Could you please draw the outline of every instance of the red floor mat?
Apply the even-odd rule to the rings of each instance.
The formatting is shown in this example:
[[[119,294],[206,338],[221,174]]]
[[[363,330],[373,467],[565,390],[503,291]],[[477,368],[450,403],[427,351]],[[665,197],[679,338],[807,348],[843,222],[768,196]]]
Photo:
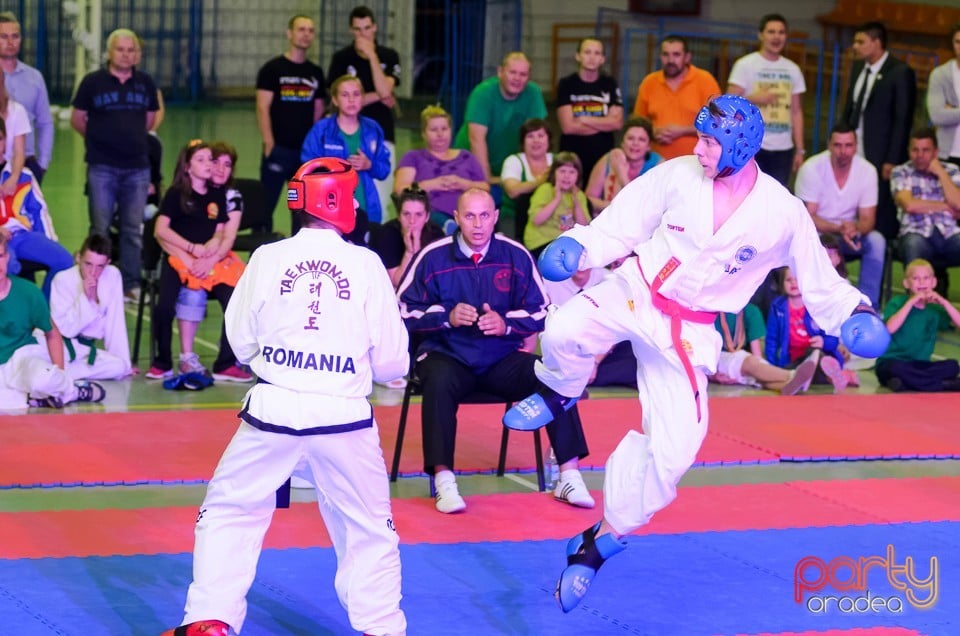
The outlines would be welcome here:
[[[960,426],[948,418],[955,412],[959,401],[952,394],[916,395],[875,395],[719,398],[711,401],[711,429],[697,458],[700,464],[732,464],[814,459],[960,457]],[[4,418],[0,433],[0,487],[23,486],[198,481],[208,479],[237,425],[235,410],[199,410],[189,411],[20,416]],[[580,403],[590,454],[582,466],[600,468],[627,430],[640,427],[640,406],[634,399],[593,399]],[[463,471],[490,471],[496,466],[500,435],[501,405],[469,405],[461,408],[457,450],[457,469]],[[400,472],[417,475],[422,469],[419,404],[411,407]],[[376,407],[386,462],[392,461],[400,407]],[[532,434],[512,433],[507,464],[510,469],[534,467]]]
[[[681,488],[678,499],[638,534],[671,534],[694,532],[821,527],[931,521],[960,521],[960,477],[826,481]],[[176,553],[192,551],[196,507],[0,513],[0,559]],[[469,542],[562,539],[594,522],[600,514],[602,493],[596,492],[597,510],[579,509],[553,501],[548,493],[474,495],[464,492],[469,509],[464,514],[444,515],[436,512],[431,498],[395,499],[393,505],[394,518],[403,543],[447,544]],[[273,548],[329,546],[329,541],[315,504],[305,502],[277,512],[264,546]]]

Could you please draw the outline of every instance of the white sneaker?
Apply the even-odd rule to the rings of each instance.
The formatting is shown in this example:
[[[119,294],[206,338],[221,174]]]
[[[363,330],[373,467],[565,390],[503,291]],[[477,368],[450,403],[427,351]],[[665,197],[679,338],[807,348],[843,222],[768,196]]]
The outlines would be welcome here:
[[[449,475],[444,478],[435,478],[436,498],[436,508],[439,512],[447,514],[460,512],[466,509],[466,504],[463,498],[460,496],[456,482],[452,475]]]
[[[594,508],[595,502],[585,484],[578,469],[570,469],[561,472],[559,480],[554,490],[554,495],[555,499],[575,506],[586,508]]]
[[[200,361],[198,354],[192,352],[185,354],[180,354],[179,361],[179,371],[181,374],[190,373],[196,373],[210,377],[211,375],[209,371],[204,367]]]

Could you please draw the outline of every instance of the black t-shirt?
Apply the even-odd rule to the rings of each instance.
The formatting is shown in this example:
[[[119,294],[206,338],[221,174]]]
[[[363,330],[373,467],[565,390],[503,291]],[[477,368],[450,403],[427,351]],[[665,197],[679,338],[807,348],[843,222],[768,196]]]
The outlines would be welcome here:
[[[360,81],[364,92],[376,92],[369,60],[362,58],[356,51],[352,44],[334,53],[329,66],[328,79],[331,85],[335,80],[344,75],[356,76]],[[378,101],[363,107],[361,114],[375,120],[383,129],[386,141],[395,142],[395,128],[394,115],[392,109]],[[400,85],[400,66],[398,53],[390,48],[377,45],[376,50],[382,70],[386,76],[394,78],[395,82],[395,87]]]
[[[400,265],[405,249],[400,222],[398,219],[392,219],[379,227],[369,246],[374,251],[379,255],[386,269],[390,269]],[[444,231],[435,223],[429,220],[425,225],[421,234],[421,248],[445,236]]]
[[[265,63],[258,72],[255,89],[273,92],[273,98],[270,108],[271,128],[276,146],[288,148],[300,149],[307,134],[314,123],[314,100],[328,98],[325,81],[322,69],[311,62],[295,63],[282,55]]]
[[[171,187],[166,193],[161,204],[159,214],[169,217],[171,229],[189,242],[201,244],[206,243],[214,236],[217,224],[228,222],[226,195],[225,188],[208,188],[207,194],[200,194],[195,191],[191,191],[188,210],[184,210],[181,205],[180,190]]]
[[[131,77],[123,83],[105,68],[87,74],[82,80],[72,103],[73,107],[87,113],[85,141],[85,158],[88,164],[102,164],[123,168],[149,168],[146,114],[159,110],[157,89],[150,75],[134,69]]]
[[[557,107],[571,105],[574,117],[604,116],[608,113],[611,106],[622,106],[622,98],[616,81],[610,76],[601,74],[595,82],[585,82],[580,78],[578,73],[574,73],[559,80],[557,88]],[[586,182],[592,168],[603,155],[614,148],[615,142],[614,132],[598,132],[592,136],[561,134],[559,150],[575,152],[583,163],[583,181]]]

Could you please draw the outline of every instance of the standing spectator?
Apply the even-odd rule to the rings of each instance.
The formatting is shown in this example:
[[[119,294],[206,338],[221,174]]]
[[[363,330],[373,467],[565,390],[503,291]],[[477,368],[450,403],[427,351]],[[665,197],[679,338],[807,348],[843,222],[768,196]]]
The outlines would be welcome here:
[[[603,42],[596,38],[585,38],[580,41],[576,55],[578,66],[577,72],[560,79],[557,86],[557,114],[562,133],[559,146],[559,150],[574,152],[579,157],[583,167],[583,173],[589,175],[593,167],[602,155],[613,148],[615,143],[614,132],[621,128],[623,120],[623,110],[621,92],[614,78],[602,72],[601,68],[605,61]]]
[[[0,67],[4,74],[4,81],[8,95],[24,107],[28,116],[31,131],[27,133],[25,151],[25,166],[30,168],[40,184],[51,160],[54,137],[54,122],[50,107],[47,89],[43,76],[38,70],[19,60],[22,40],[21,27],[15,15],[9,12],[1,12],[0,17]]]
[[[128,29],[117,29],[110,34],[107,41],[107,67],[91,72],[83,78],[74,97],[71,125],[85,140],[85,158],[88,164],[87,173],[88,200],[91,232],[107,236],[114,217],[119,217],[119,268],[122,274],[125,297],[131,301],[139,300],[139,288],[142,242],[142,221],[151,178],[147,136],[159,107],[156,87],[150,76],[135,68],[139,47],[137,35]]]
[[[934,69],[929,76],[926,103],[931,122],[936,126],[940,158],[960,166],[960,113],[960,62],[960,22],[953,26],[951,34],[951,42],[955,57]]]
[[[48,305],[37,287],[28,281],[8,276],[7,267],[9,257],[7,233],[0,231],[0,325],[4,325],[0,333],[0,388],[4,401],[3,408],[22,408],[28,405],[55,408],[62,408],[65,404],[75,401],[95,402],[104,399],[105,391],[100,384],[89,382],[75,382],[64,370],[64,347],[61,334],[51,319]],[[35,329],[44,333],[44,344],[38,344],[34,335]]]
[[[400,66],[399,55],[394,49],[378,44],[376,38],[378,27],[372,10],[365,6],[357,6],[349,13],[349,20],[353,43],[334,53],[329,66],[328,81],[332,82],[344,75],[350,75],[360,80],[363,92],[363,107],[360,114],[377,122],[382,129],[389,153],[389,172],[376,186],[380,205],[385,208],[393,190],[393,174],[396,166],[395,145],[395,115],[396,99],[393,92],[400,83]]]
[[[520,152],[508,156],[503,162],[500,177],[504,194],[500,209],[500,217],[512,217],[515,224],[514,237],[523,242],[531,198],[534,190],[546,181],[553,158],[551,147],[552,132],[547,122],[539,118],[532,118],[523,123],[519,132]]]
[[[761,110],[765,127],[761,148],[755,158],[759,167],[786,187],[792,172],[799,169],[805,154],[802,96],[806,89],[804,77],[798,65],[782,55],[788,36],[787,20],[781,14],[767,14],[761,18],[759,26],[760,50],[742,57],[733,64],[728,83],[728,93],[745,96]]]
[[[363,100],[363,90],[360,80],[350,75],[342,75],[331,86],[331,96],[334,112],[316,123],[310,130],[305,139],[301,151],[301,161],[305,162],[318,157],[332,157],[346,160],[358,174],[360,184],[355,193],[360,208],[371,222],[380,223],[383,217],[380,199],[374,181],[387,178],[390,167],[389,150],[385,142],[383,131],[375,121],[360,114]]]
[[[126,328],[121,274],[117,268],[110,264],[110,243],[109,238],[94,234],[87,237],[78,252],[76,266],[57,274],[54,278],[50,302],[51,318],[58,327],[64,340],[67,369],[73,379],[104,380],[121,379],[137,371],[131,365],[129,343]],[[98,339],[103,341],[103,348],[96,347]]]
[[[461,400],[476,389],[514,401],[539,385],[533,370],[537,357],[520,349],[525,338],[542,330],[548,301],[533,259],[521,245],[493,232],[498,216],[490,193],[472,188],[460,196],[456,212],[459,231],[424,248],[401,281],[398,291],[401,314],[411,332],[423,338],[417,350],[416,370],[421,380],[423,400],[422,419],[425,472],[435,476],[437,511],[449,514],[466,509],[453,473],[456,441],[457,413]],[[571,409],[546,427],[562,473],[554,493],[556,500],[592,509],[594,502],[579,473],[579,460],[588,453],[579,416]]]
[[[890,180],[894,167],[907,160],[909,136],[914,115],[916,95],[916,79],[913,69],[902,61],[890,55],[887,49],[887,32],[883,23],[869,22],[858,28],[854,36],[853,51],[858,60],[853,64],[842,120],[858,132],[858,150],[879,172],[876,228],[889,240],[897,237],[899,226],[896,210],[891,194]]]
[[[404,154],[395,175],[394,194],[399,195],[414,182],[429,193],[430,200],[429,213],[432,220],[450,235],[456,228],[453,213],[459,195],[470,187],[490,190],[479,162],[469,151],[451,147],[452,133],[452,118],[446,111],[438,106],[428,106],[421,112],[421,132],[427,147],[420,149],[413,149]]]
[[[646,76],[640,84],[633,114],[650,119],[654,127],[654,151],[667,159],[692,154],[697,141],[697,135],[693,123],[702,105],[722,92],[715,78],[707,71],[694,66],[691,62],[692,56],[685,39],[678,35],[667,35],[661,43],[660,56],[662,69]]]
[[[315,38],[314,20],[302,15],[295,15],[290,19],[286,33],[290,46],[284,54],[268,61],[258,72],[256,83],[256,104],[257,120],[263,142],[263,152],[260,169],[260,177],[264,190],[264,204],[268,212],[267,226],[256,230],[272,231],[274,210],[287,181],[300,166],[300,151],[304,139],[311,126],[323,116],[327,96],[323,72],[320,67],[307,60],[307,53]]]
[[[942,163],[938,158],[936,133],[930,128],[918,128],[910,134],[909,161],[894,168],[890,182],[894,199],[901,212],[900,235],[899,241],[902,261],[907,264],[917,259],[923,259],[943,268],[960,264],[960,231],[956,216],[960,211],[960,168],[951,163]],[[946,297],[946,280],[940,280],[937,292]]]
[[[845,258],[862,257],[857,287],[870,299],[873,306],[879,306],[885,258],[886,240],[875,228],[878,174],[872,164],[856,153],[857,139],[855,131],[841,121],[832,128],[827,149],[804,162],[797,175],[795,193],[805,204],[812,217],[818,232],[833,234],[838,238],[839,253]]]
[[[643,117],[631,117],[625,124],[620,146],[601,157],[590,174],[585,193],[590,201],[595,216],[608,206],[616,194],[631,181],[663,161],[662,157],[651,149],[651,142],[653,138],[653,127],[651,121]]]
[[[506,157],[517,150],[517,135],[523,123],[532,118],[545,118],[547,113],[541,90],[537,85],[529,80],[531,64],[523,52],[512,52],[505,55],[498,69],[497,76],[485,79],[472,90],[467,101],[463,123],[457,134],[454,144],[457,148],[469,149],[481,164],[487,181],[493,185],[499,185],[502,166]],[[499,200],[500,192],[494,189],[495,202]]]

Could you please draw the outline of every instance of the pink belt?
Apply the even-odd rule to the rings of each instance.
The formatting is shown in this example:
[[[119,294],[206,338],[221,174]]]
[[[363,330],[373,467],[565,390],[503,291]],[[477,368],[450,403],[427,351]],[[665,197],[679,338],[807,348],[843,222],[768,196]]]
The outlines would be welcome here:
[[[719,314],[716,312],[696,311],[682,305],[676,301],[667,298],[658,292],[664,281],[680,266],[680,261],[675,257],[671,257],[650,284],[652,305],[671,319],[671,335],[672,343],[679,357],[690,383],[696,404],[698,423],[701,418],[701,409],[699,388],[691,361],[681,339],[682,321],[688,321],[700,324],[712,324]],[[641,269],[641,275],[646,279]],[[638,256],[638,267],[640,266]]]

